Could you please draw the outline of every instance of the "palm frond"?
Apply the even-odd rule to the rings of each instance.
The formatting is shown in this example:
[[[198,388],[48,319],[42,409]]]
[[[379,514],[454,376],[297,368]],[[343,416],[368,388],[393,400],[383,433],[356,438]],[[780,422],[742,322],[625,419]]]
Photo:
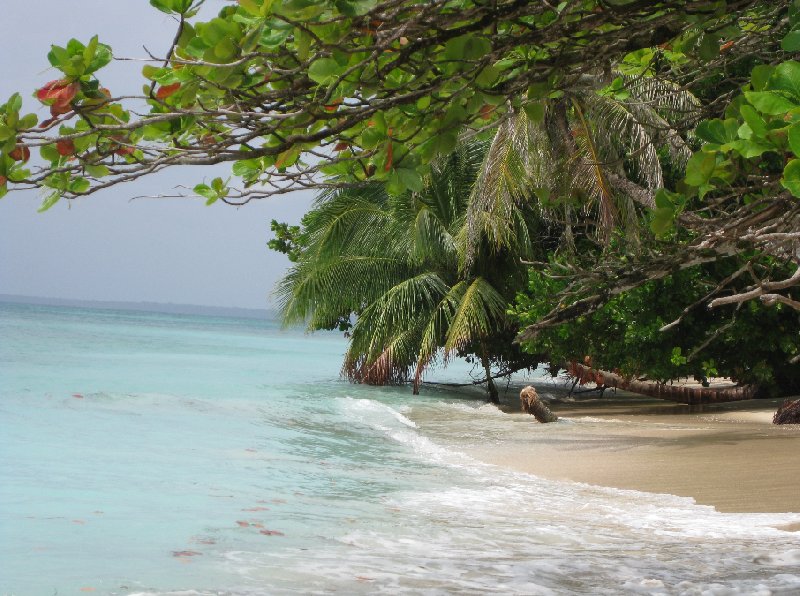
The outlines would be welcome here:
[[[445,354],[450,354],[456,351],[463,349],[472,342],[489,336],[492,330],[505,320],[505,314],[507,302],[495,289],[491,284],[481,277],[476,277],[466,288],[450,324],[444,346]]]
[[[542,186],[552,170],[547,138],[541,127],[531,122],[523,111],[511,117],[501,124],[486,154],[471,193],[467,215],[468,228],[466,257],[468,266],[474,259],[479,239],[483,239],[496,250],[510,246],[514,241],[510,234],[509,222],[531,194],[534,187]]]

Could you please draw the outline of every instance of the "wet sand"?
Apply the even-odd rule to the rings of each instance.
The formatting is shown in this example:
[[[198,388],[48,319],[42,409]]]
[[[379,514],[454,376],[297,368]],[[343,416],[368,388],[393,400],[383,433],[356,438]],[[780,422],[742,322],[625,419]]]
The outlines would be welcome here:
[[[513,413],[520,423],[515,431],[490,450],[478,447],[469,454],[483,461],[550,479],[582,482],[598,485],[691,497],[701,504],[711,505],[723,512],[800,512],[800,425],[775,426],[770,421],[781,400],[754,400],[711,406],[685,406],[628,394],[602,399],[551,402],[549,407],[563,419],[554,424],[540,425],[528,414]]]

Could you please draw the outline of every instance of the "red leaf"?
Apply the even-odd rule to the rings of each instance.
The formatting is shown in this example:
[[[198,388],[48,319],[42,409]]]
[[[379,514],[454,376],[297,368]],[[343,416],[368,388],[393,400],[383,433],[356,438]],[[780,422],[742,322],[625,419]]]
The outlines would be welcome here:
[[[76,151],[74,143],[71,139],[64,139],[57,141],[56,146],[57,152],[62,156],[68,156],[73,155]]]
[[[71,111],[71,107],[70,103],[64,104],[57,103],[50,106],[50,110],[51,116],[56,117],[67,113]]]
[[[260,531],[260,534],[270,536],[285,536],[285,534],[279,531],[266,529]]]
[[[338,98],[334,100],[329,104],[324,106],[324,109],[329,112],[335,112],[338,108],[338,106],[343,102],[342,98]]]
[[[64,79],[49,82],[35,92],[37,99],[46,105],[52,105],[56,104],[65,105],[69,105],[77,93],[80,87],[79,82],[70,82]]]
[[[121,156],[130,155],[135,151],[135,147],[124,145],[117,145],[113,150],[114,153]],[[122,143],[127,140],[119,134],[118,136],[111,137],[118,142]]]
[[[169,97],[178,91],[181,87],[181,83],[177,82],[169,85],[161,86],[156,93],[156,98],[161,100],[165,99]]]
[[[346,142],[341,142],[337,143],[334,149],[335,151],[340,152],[338,151],[343,151],[349,148],[350,145]]]
[[[245,521],[237,521],[236,523],[241,527],[249,527],[249,522]]]
[[[17,145],[15,149],[8,154],[13,160],[18,161],[27,162],[30,158],[30,150],[27,146],[23,145]]]
[[[0,175],[0,186],[2,186],[6,185],[7,181],[7,177]]]
[[[189,557],[202,555],[202,553],[196,551],[188,550],[184,550],[182,551],[173,551],[172,554],[173,557]]]
[[[391,140],[388,142],[387,153],[386,163],[383,171],[387,172],[391,169],[393,161],[393,146]]]
[[[71,397],[79,399],[83,399],[85,397],[81,394],[79,393],[75,393],[71,395],[73,396]]]

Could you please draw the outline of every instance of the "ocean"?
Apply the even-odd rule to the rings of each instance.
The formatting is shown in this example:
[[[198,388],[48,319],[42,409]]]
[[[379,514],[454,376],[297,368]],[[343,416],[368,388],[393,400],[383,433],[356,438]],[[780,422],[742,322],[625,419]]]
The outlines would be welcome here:
[[[263,320],[10,304],[0,304],[0,595],[146,594],[209,595],[312,594],[800,594],[800,538],[775,526],[798,521],[798,514],[729,514],[695,504],[692,499],[545,480],[481,463],[465,455],[465,447],[479,441],[488,447],[511,430],[515,417],[485,403],[478,393],[429,386],[417,397],[407,387],[381,388],[352,385],[338,378],[345,342],[340,333],[309,335]],[[546,431],[532,422],[530,433]]]

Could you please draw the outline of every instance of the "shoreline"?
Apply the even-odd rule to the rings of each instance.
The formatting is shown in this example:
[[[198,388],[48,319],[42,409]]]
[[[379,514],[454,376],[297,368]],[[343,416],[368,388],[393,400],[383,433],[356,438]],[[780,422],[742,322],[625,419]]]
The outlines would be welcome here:
[[[691,497],[699,504],[712,506],[721,512],[800,513],[800,425],[772,425],[772,416],[783,399],[751,400],[695,407],[691,407],[621,392],[609,398],[570,401],[562,400],[550,401],[545,388],[544,395],[551,409],[561,419],[556,423],[538,424],[532,416],[507,407],[503,408],[520,427],[492,446],[469,449],[468,454],[483,462],[553,480],[580,482],[601,486]],[[791,531],[800,531],[800,524],[792,524]]]

